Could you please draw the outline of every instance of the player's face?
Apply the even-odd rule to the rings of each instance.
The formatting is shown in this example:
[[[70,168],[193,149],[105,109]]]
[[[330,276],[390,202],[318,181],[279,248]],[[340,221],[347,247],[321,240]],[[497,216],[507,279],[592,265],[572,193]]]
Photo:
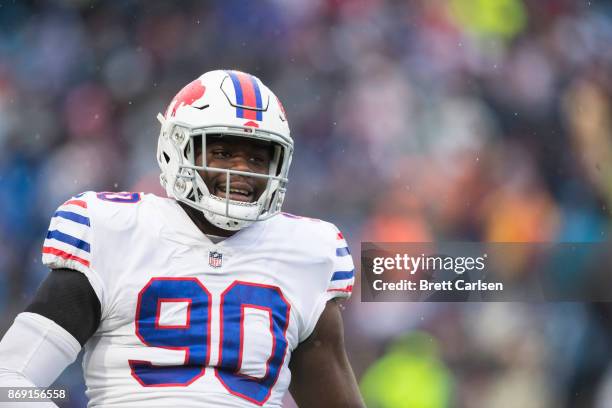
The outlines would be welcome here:
[[[268,174],[272,155],[272,147],[269,143],[235,137],[228,136],[224,137],[207,137],[206,156],[207,166],[223,169],[228,169],[263,174]],[[236,201],[253,202],[257,200],[266,188],[267,180],[263,178],[259,178],[235,175],[230,175],[230,191],[229,198]],[[222,198],[226,198],[227,174],[210,171],[200,171],[200,175],[211,193]],[[196,161],[198,165],[202,165],[201,154],[197,154]]]

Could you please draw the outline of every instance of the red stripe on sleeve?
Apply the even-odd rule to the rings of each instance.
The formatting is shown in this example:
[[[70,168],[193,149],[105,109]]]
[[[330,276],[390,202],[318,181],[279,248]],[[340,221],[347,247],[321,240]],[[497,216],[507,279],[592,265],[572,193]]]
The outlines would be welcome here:
[[[353,285],[350,285],[345,288],[337,289],[328,289],[327,292],[351,292],[353,288]]]
[[[338,240],[340,240],[344,239],[343,234],[340,232],[338,232],[337,237]]]
[[[54,255],[68,260],[74,260],[88,267],[90,266],[90,262],[84,259],[79,257],[60,250],[55,248],[49,247],[43,247],[42,252],[48,254]]]
[[[242,90],[243,98],[243,105],[246,107],[256,108],[257,106],[254,87],[252,82],[248,75],[244,73],[240,72],[236,72],[236,75],[239,81]],[[244,118],[247,119],[256,120],[257,116],[256,111],[247,109],[244,109]]]
[[[62,205],[67,205],[71,204],[79,206],[83,208],[87,208],[87,204],[85,201],[81,200],[70,200],[66,202]]]

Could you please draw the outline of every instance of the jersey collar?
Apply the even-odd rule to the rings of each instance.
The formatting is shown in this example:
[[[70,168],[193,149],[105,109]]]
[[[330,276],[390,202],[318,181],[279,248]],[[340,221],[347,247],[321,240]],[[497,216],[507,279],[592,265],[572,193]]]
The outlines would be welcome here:
[[[235,249],[243,250],[258,243],[268,224],[267,221],[256,222],[250,226],[239,231],[232,236],[227,238],[216,244],[211,241],[195,224],[188,215],[175,200],[167,198],[162,198],[158,207],[159,216],[163,223],[160,234],[163,238],[178,243],[190,246],[203,246],[228,250]]]

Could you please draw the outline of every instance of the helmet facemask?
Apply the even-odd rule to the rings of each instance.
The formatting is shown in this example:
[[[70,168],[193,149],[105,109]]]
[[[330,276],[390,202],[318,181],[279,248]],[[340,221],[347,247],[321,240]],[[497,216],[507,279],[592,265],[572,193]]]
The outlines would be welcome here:
[[[195,128],[183,123],[174,121],[166,128],[164,118],[160,115],[159,119],[162,123],[162,132],[158,148],[158,161],[162,169],[161,182],[170,196],[202,212],[208,221],[220,228],[233,231],[239,230],[257,221],[268,219],[280,211],[286,190],[288,173],[293,146],[291,141],[281,135],[250,127],[217,125]],[[207,142],[212,137],[233,137],[270,143],[272,148],[271,159],[267,174],[212,167],[206,161]],[[237,176],[266,179],[266,187],[253,202],[232,200],[229,193],[232,178]],[[220,197],[211,192],[199,172],[216,173],[224,173],[226,178],[225,183],[225,197]],[[196,154],[201,151],[201,163],[196,163]]]

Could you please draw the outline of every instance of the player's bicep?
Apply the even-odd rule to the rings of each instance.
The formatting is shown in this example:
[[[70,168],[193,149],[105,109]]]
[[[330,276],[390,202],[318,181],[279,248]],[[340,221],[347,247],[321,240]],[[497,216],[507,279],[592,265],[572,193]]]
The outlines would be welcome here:
[[[364,407],[357,384],[345,351],[344,344],[342,319],[338,305],[334,300],[328,302],[311,336],[299,345],[293,353],[290,363],[292,378],[290,389],[292,396],[301,408],[316,407]],[[333,392],[319,392],[323,389],[333,390]]]
[[[80,272],[68,269],[53,269],[39,288],[31,304],[26,308],[25,312],[36,313],[53,321],[73,336],[82,346],[96,331],[101,319],[101,307],[100,302],[87,277]]]

